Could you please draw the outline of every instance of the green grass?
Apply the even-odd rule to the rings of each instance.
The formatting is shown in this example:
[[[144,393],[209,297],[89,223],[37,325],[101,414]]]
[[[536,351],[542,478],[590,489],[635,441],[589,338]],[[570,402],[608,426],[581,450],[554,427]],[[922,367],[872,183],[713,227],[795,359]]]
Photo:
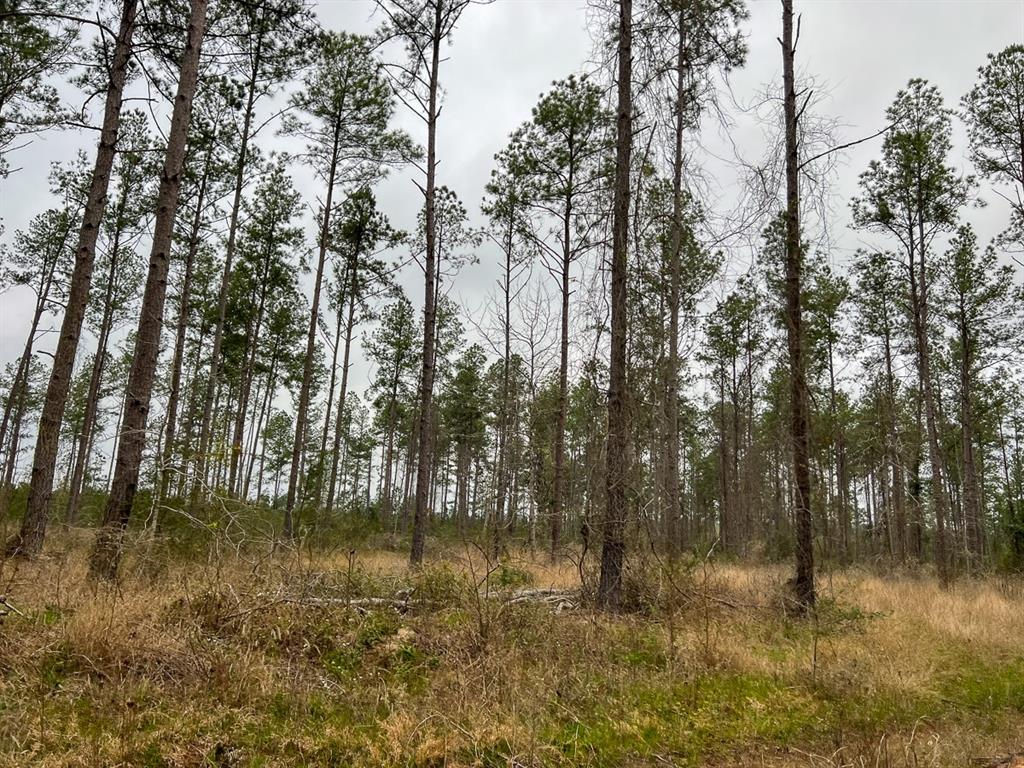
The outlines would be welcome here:
[[[97,766],[509,766],[583,767],[736,765],[750,755],[770,755],[780,765],[803,765],[795,755],[876,746],[884,733],[898,740],[924,726],[936,737],[999,739],[1024,727],[1024,660],[998,632],[985,643],[945,631],[940,624],[830,596],[822,600],[816,621],[796,621],[770,606],[752,609],[693,604],[668,614],[652,602],[643,615],[553,614],[547,606],[479,601],[472,586],[484,571],[468,574],[452,562],[396,573],[347,563],[298,569],[270,568],[258,574],[218,563],[215,580],[188,572],[189,585],[171,570],[158,582],[128,582],[117,592],[78,588],[54,594],[58,564],[46,560],[11,592],[23,615],[8,615],[0,626],[0,765]],[[384,609],[360,613],[345,606],[274,598],[297,590],[307,596],[384,596],[411,589],[415,602],[407,613]],[[511,564],[490,574],[493,589],[512,589],[544,583],[525,565]],[[949,752],[934,765],[962,765],[960,752]],[[887,676],[889,661],[908,679]]]

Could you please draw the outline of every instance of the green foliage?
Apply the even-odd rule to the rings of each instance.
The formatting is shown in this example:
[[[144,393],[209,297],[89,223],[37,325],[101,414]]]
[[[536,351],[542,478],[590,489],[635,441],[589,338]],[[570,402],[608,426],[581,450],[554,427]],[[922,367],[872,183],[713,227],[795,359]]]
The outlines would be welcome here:
[[[307,149],[304,157],[318,175],[336,184],[341,182],[361,186],[373,183],[392,165],[415,157],[416,151],[408,135],[401,131],[389,128],[395,101],[381,63],[375,55],[373,41],[367,37],[346,33],[321,32],[315,43],[313,65],[305,80],[305,88],[291,98],[294,111],[285,116],[282,133],[305,140]]]
[[[485,355],[482,347],[474,344],[463,353],[455,364],[455,371],[447,388],[440,396],[447,431],[457,445],[464,445],[471,451],[477,451],[483,446],[485,438],[486,414],[485,410],[489,395],[484,386],[483,368],[485,361]]]
[[[416,599],[435,604],[444,604],[449,603],[460,604],[468,588],[472,588],[467,582],[464,577],[445,564],[417,569],[410,579],[410,583],[413,588]]]
[[[370,649],[378,645],[394,635],[400,626],[396,615],[390,611],[371,612],[359,627],[355,639],[356,644],[364,649]]]
[[[950,241],[950,246],[938,264],[939,282],[936,298],[939,311],[954,332],[951,342],[951,364],[954,370],[963,368],[972,381],[983,370],[990,369],[1021,336],[1021,321],[1016,309],[1024,298],[1024,290],[1017,285],[1014,268],[1001,262],[995,248],[990,246],[979,252],[976,234],[969,225],[961,225]]]
[[[856,605],[844,603],[830,597],[820,597],[815,606],[815,625],[813,631],[820,635],[839,635],[851,632],[863,632],[871,621],[881,618],[883,614],[875,612],[868,612]]]
[[[519,589],[534,585],[534,576],[528,571],[503,562],[488,578],[488,582],[491,588],[500,590]]]
[[[11,171],[7,155],[34,133],[40,132],[69,117],[61,105],[58,91],[49,78],[67,71],[74,57],[78,33],[77,26],[53,15],[74,14],[83,3],[78,0],[0,0],[0,180]]]
[[[851,203],[855,225],[865,229],[888,233],[906,248],[913,250],[915,237],[921,239],[915,247],[927,247],[937,233],[953,229],[961,209],[967,204],[973,181],[969,178],[963,178],[946,162],[952,147],[952,112],[945,106],[938,88],[920,79],[914,79],[898,94],[885,115],[892,125],[883,142],[882,159],[872,161],[860,178],[861,194]]]
[[[977,84],[963,97],[962,104],[973,161],[981,174],[1024,186],[1024,151],[1019,138],[1024,127],[1024,45],[1014,44],[997,53],[989,54],[987,63],[979,68]]]

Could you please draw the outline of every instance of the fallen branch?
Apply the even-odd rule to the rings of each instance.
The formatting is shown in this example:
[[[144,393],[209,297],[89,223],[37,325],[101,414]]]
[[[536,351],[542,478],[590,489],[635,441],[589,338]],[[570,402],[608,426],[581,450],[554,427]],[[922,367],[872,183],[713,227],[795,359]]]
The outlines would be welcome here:
[[[377,597],[350,598],[338,597],[286,597],[281,601],[286,603],[321,607],[350,607],[361,611],[370,608],[391,608],[399,612],[405,612],[419,603],[406,597],[391,598]]]
[[[685,590],[684,593],[690,599],[695,602],[707,601],[715,603],[737,610],[747,609],[754,610],[762,610],[765,606],[754,603],[744,603],[735,601],[719,596],[699,593],[693,590]]]
[[[519,590],[511,594],[511,598],[515,600],[539,598],[561,595],[578,597],[579,593],[578,590],[571,590],[552,588],[538,588],[536,589],[529,589]]]
[[[972,758],[971,764],[980,768],[1024,768],[1024,753],[1015,753],[996,758],[988,758],[980,757]]]
[[[507,604],[540,603],[553,607],[555,613],[560,613],[564,610],[574,610],[579,608],[581,602],[579,590],[547,589],[528,589],[518,591],[507,597]]]
[[[18,609],[7,600],[6,596],[0,596],[0,616],[2,616],[12,612],[24,618],[25,614]]]

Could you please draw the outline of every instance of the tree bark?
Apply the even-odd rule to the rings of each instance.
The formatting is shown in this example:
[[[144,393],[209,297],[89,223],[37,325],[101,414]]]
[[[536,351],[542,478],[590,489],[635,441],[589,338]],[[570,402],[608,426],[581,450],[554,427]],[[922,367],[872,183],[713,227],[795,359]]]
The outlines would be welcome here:
[[[257,38],[247,96],[246,106],[240,138],[239,152],[235,172],[235,183],[225,251],[225,262],[218,297],[218,311],[211,352],[210,374],[206,383],[196,468],[189,507],[194,511],[206,476],[209,446],[212,433],[212,410],[216,391],[220,384],[221,372],[221,354],[229,290],[232,271],[245,174],[257,83],[262,61],[262,46],[263,38],[261,33]]]
[[[731,498],[730,489],[732,485],[730,478],[729,454],[727,434],[725,388],[725,361],[721,360],[719,370],[719,470],[719,492],[720,496],[718,538],[722,548],[727,551],[733,546]]]
[[[460,535],[465,535],[469,521],[469,513],[470,453],[468,444],[460,443],[456,450],[456,509],[455,516],[458,530]]]
[[[552,561],[556,559],[561,543],[561,526],[562,528],[565,464],[565,435],[568,405],[569,306],[571,254],[570,240],[571,232],[572,200],[570,196],[566,202],[563,224],[563,255],[561,277],[561,313],[558,411],[555,432],[554,457],[552,488],[550,529],[551,539],[551,549],[550,553]]]
[[[495,523],[493,527],[492,552],[496,557],[501,553],[506,526],[505,519],[506,496],[508,492],[508,449],[510,380],[511,328],[510,314],[512,294],[511,286],[516,215],[515,200],[509,197],[508,227],[506,232],[503,289],[504,312],[503,325],[503,350],[499,424],[495,511]]]
[[[146,435],[146,427],[159,352],[171,247],[193,101],[196,91],[200,54],[204,36],[208,0],[192,0],[188,26],[158,197],[152,249],[134,352],[126,392],[126,406],[119,439],[113,482],[105,511],[103,525],[98,533],[90,559],[90,572],[93,577],[112,579],[116,576],[121,554],[124,530],[128,524],[137,487]]]
[[[428,108],[426,117],[428,137],[427,142],[425,201],[424,312],[423,349],[418,397],[419,411],[418,417],[419,431],[412,541],[409,562],[415,566],[422,564],[424,551],[428,511],[431,459],[431,447],[430,432],[435,361],[435,337],[436,315],[435,297],[436,267],[436,219],[435,196],[436,172],[436,132],[438,116],[438,82],[442,36],[442,4],[438,0],[434,4],[434,18],[428,91]]]
[[[905,560],[907,552],[907,532],[904,485],[905,485],[903,464],[899,449],[899,439],[897,423],[895,387],[895,377],[892,360],[892,353],[888,313],[882,318],[885,325],[884,346],[886,373],[886,389],[885,393],[886,405],[886,453],[892,474],[892,486],[891,499],[894,516],[891,522],[895,530],[895,547],[897,558],[901,563]]]
[[[342,366],[342,373],[335,429],[331,471],[326,508],[326,514],[331,515],[335,499],[338,463],[344,432],[344,412],[347,398],[348,378],[350,359],[351,343],[355,320],[355,312],[358,289],[358,274],[359,244],[357,244],[355,253],[350,269],[350,278],[348,290],[348,308],[345,323],[344,348]]]
[[[0,452],[2,452],[8,434],[8,430],[19,394],[28,383],[28,375],[37,331],[48,302],[55,278],[56,269],[60,254],[67,242],[71,227],[69,216],[59,244],[52,256],[45,258],[44,266],[36,292],[36,303],[22,355],[18,360],[18,364],[0,423]]]
[[[837,525],[839,533],[838,549],[840,564],[847,565],[850,560],[850,548],[851,532],[848,499],[848,486],[846,462],[845,431],[839,421],[834,359],[834,347],[831,337],[832,329],[830,325],[828,347],[829,401],[829,409],[832,422],[833,458],[835,468],[836,492],[833,499],[837,509]]]
[[[339,159],[338,154],[341,131],[340,118],[336,118],[334,129],[331,161],[327,177],[327,186],[319,240],[319,251],[305,355],[303,374],[297,411],[293,446],[284,518],[284,536],[291,540],[294,536],[294,511],[298,493],[307,415],[310,401],[316,337],[323,275],[330,232],[330,221],[333,196]]]
[[[261,500],[263,466],[265,459],[266,442],[262,435],[265,423],[270,413],[277,382],[276,378],[278,358],[278,353],[275,349],[267,376],[267,381],[260,410],[253,433],[253,444],[243,486],[243,498],[248,499],[251,480],[256,461],[256,444],[260,444],[260,454],[259,459],[260,469],[256,492],[256,502]]]
[[[960,375],[961,436],[963,461],[963,500],[967,554],[971,570],[976,570],[981,564],[984,545],[978,477],[974,446],[973,379],[973,339],[968,326],[965,307],[961,301],[959,317],[960,346],[961,350]]]
[[[913,243],[914,236],[911,228],[910,269],[914,327],[918,361],[918,369],[928,441],[929,462],[931,471],[930,493],[935,515],[935,559],[939,579],[943,586],[949,586],[950,574],[946,537],[946,521],[948,509],[948,499],[944,482],[943,462],[938,431],[938,413],[931,372],[930,343],[928,337],[928,311],[926,253],[923,218],[921,182],[918,178],[918,214],[916,223],[918,240],[916,265]]]
[[[619,0],[618,41],[616,150],[612,232],[611,287],[611,344],[609,370],[608,412],[606,506],[605,510],[598,597],[598,603],[607,608],[617,608],[621,604],[627,509],[626,483],[628,475],[628,422],[626,409],[627,265],[632,139],[632,0]]]
[[[317,507],[319,507],[323,489],[323,458],[326,453],[328,436],[330,433],[331,419],[334,403],[334,395],[336,387],[338,356],[341,345],[341,335],[343,320],[343,315],[340,305],[336,315],[336,324],[333,345],[331,371],[328,386],[328,396],[325,409],[323,429],[321,435],[319,467],[320,471],[317,483],[315,498]],[[335,434],[337,434],[339,426],[336,420],[335,427]],[[342,412],[339,408],[339,417]],[[332,457],[332,466],[335,461]]]
[[[793,0],[783,0],[783,40],[785,138],[786,160],[786,314],[788,359],[790,370],[791,423],[795,486],[796,572],[793,584],[795,599],[803,611],[814,609],[815,597],[813,551],[813,524],[810,503],[811,489],[809,459],[808,399],[804,354],[805,346],[802,318],[802,282],[803,260],[800,226],[799,171],[797,109],[794,65],[795,51],[793,12]]]
[[[683,232],[683,199],[682,195],[684,114],[685,102],[685,78],[687,70],[685,26],[685,13],[681,8],[678,17],[678,47],[676,65],[675,121],[672,172],[672,190],[673,194],[669,305],[668,363],[665,410],[667,423],[666,456],[664,472],[665,520],[666,547],[671,562],[677,554],[681,543],[677,521],[680,513],[679,462],[679,326]]]
[[[0,521],[5,521],[13,488],[13,479],[17,463],[23,420],[26,408],[26,399],[28,392],[28,383],[26,379],[18,394],[15,406],[12,413],[9,451],[5,461],[2,477],[0,477]],[[12,392],[11,399],[15,398]]]
[[[77,522],[94,427],[99,404],[101,387],[113,317],[112,297],[114,282],[116,278],[117,252],[119,248],[120,231],[116,231],[114,239],[104,298],[104,307],[95,355],[92,368],[85,410],[81,427],[74,466],[69,485],[69,494],[65,516],[68,525],[73,525]]]
[[[272,258],[271,247],[277,227],[276,222],[272,222],[269,232],[265,234],[267,241],[264,249],[262,267],[257,286],[259,294],[254,322],[248,334],[248,348],[243,356],[244,364],[240,379],[240,389],[230,448],[230,463],[227,487],[231,496],[238,495],[241,489],[240,469],[242,458],[242,450],[245,437],[245,421],[248,413],[255,373],[257,356],[265,318]]]
[[[194,213],[184,267],[185,268],[179,300],[174,353],[172,364],[170,387],[164,430],[164,449],[159,468],[159,490],[157,504],[157,510],[167,496],[171,475],[170,466],[174,456],[174,445],[177,433],[178,402],[180,397],[182,368],[184,363],[185,347],[188,326],[194,263],[199,247],[202,216],[212,156],[212,150],[207,156],[196,199]]]
[[[97,240],[103,217],[120,124],[120,113],[135,28],[138,0],[124,0],[118,34],[115,44],[107,90],[100,139],[75,255],[75,263],[70,282],[67,304],[55,353],[53,366],[38,429],[27,505],[20,530],[7,545],[7,553],[33,557],[41,550],[48,522],[60,431],[91,284]]]

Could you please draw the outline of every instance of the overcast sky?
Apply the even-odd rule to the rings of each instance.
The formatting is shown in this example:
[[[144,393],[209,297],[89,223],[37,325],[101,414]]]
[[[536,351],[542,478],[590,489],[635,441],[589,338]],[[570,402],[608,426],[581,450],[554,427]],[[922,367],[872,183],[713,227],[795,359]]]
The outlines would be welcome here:
[[[797,67],[825,85],[828,97],[817,109],[841,122],[840,140],[851,140],[874,132],[884,125],[884,110],[911,77],[924,77],[939,87],[952,107],[970,87],[987,54],[1024,40],[1024,2],[1014,0],[797,0],[796,7],[803,18]],[[587,69],[592,46],[585,0],[499,0],[491,5],[470,7],[464,14],[441,74],[446,96],[439,131],[439,182],[454,188],[476,218],[494,153],[504,146],[509,132],[529,116],[530,109],[552,80]],[[47,134],[12,158],[12,165],[22,169],[0,184],[0,210],[7,237],[51,203],[45,176],[51,160],[70,158],[80,146],[93,153],[93,136],[71,131]],[[780,7],[778,0],[754,0],[746,29],[750,49],[747,66],[732,75],[730,103],[749,104],[768,83],[779,83],[781,68],[779,45]],[[732,145],[747,159],[759,159],[765,147],[761,129],[750,115],[736,109],[730,142],[713,129],[703,141],[719,159],[705,158],[721,210],[728,210],[738,195]],[[832,257],[840,263],[867,238],[846,228],[848,199],[856,190],[857,176],[879,152],[879,139],[854,148],[844,159],[835,180],[836,208]],[[0,365],[15,358],[23,346],[31,302],[28,292],[10,291],[0,295]],[[379,204],[397,226],[411,229],[422,200],[409,169],[394,173],[377,191]],[[317,7],[325,28],[367,32],[378,24],[370,0],[322,0]],[[497,275],[497,254],[483,248],[480,264],[467,268],[456,281],[452,294],[471,310],[479,310]],[[990,207],[969,213],[983,243],[1005,225],[1007,206],[983,186]],[[295,183],[311,202],[319,193],[310,174],[298,168]],[[413,266],[402,279],[414,302],[422,294],[421,278]],[[968,170],[962,127],[957,123],[953,162]],[[422,144],[423,124],[404,114],[399,120]],[[259,139],[264,150],[288,148],[268,132]],[[365,380],[366,370],[360,361],[354,374],[357,390]],[[743,255],[736,253],[730,276],[746,268]]]

